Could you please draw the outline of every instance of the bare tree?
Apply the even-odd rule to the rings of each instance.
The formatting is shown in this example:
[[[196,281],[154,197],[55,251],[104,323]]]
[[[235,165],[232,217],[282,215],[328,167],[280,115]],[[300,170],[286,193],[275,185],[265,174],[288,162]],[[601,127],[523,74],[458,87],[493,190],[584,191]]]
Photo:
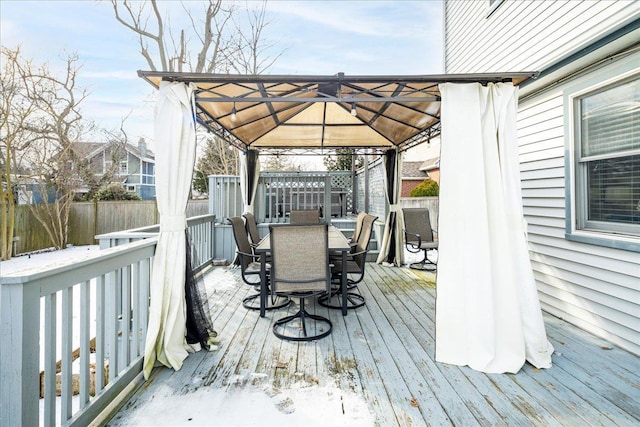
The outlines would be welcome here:
[[[266,1],[251,9],[245,9],[247,19],[243,19],[237,3],[215,0],[181,3],[185,13],[184,20],[188,25],[180,29],[173,28],[168,13],[163,14],[157,0],[127,1],[111,0],[116,20],[136,35],[140,52],[150,69],[154,71],[187,71],[201,73],[216,73],[233,71],[244,74],[258,74],[267,71],[281,55],[283,51],[276,52],[277,41],[266,41],[265,31],[270,23],[266,18]],[[202,10],[196,11],[196,4],[202,6]],[[256,3],[249,2],[252,7]]]
[[[2,210],[9,213],[12,202],[10,197],[16,186],[24,191],[26,185],[31,185],[33,194],[44,202],[29,205],[33,214],[45,229],[53,246],[59,249],[65,247],[67,241],[69,212],[74,193],[80,182],[77,170],[80,159],[73,147],[84,131],[84,123],[78,106],[86,98],[87,92],[76,87],[76,78],[79,70],[77,54],[68,55],[64,61],[65,69],[56,77],[49,69],[47,63],[36,66],[30,61],[22,59],[19,49],[12,50],[3,48],[2,53],[6,72],[2,74],[2,85],[12,90],[2,94],[2,141],[4,169],[3,177]],[[3,236],[3,257],[11,256],[8,249],[13,231],[11,226],[7,226]]]
[[[263,37],[263,33],[270,23],[266,18],[266,1],[260,4],[260,6],[246,11],[247,20],[245,25],[234,20],[238,37],[234,40],[235,44],[233,50],[223,52],[232,55],[226,59],[233,70],[239,74],[260,74],[270,68],[282,54],[284,50],[277,52],[274,57],[269,56],[269,52],[277,47],[277,42],[268,40]]]
[[[137,35],[139,51],[152,71],[220,72],[229,68],[225,63],[226,53],[234,35],[228,28],[236,6],[232,3],[219,0],[210,0],[204,4],[204,12],[194,13],[183,4],[183,8],[191,27],[173,31],[168,15],[163,16],[156,0],[137,2],[111,0],[116,20]]]
[[[275,155],[269,155],[264,158],[261,162],[261,169],[268,172],[293,171],[299,171],[303,168],[291,157],[284,155],[285,156]]]
[[[268,70],[283,53],[275,51],[277,45],[275,41],[267,42],[265,31],[270,23],[266,18],[266,2],[262,2],[257,8],[243,10],[247,15],[242,15],[237,3],[214,0],[182,3],[185,21],[188,25],[181,29],[173,28],[168,15],[161,12],[160,3],[155,0],[138,2],[111,0],[116,20],[137,36],[139,51],[152,71],[184,71],[208,73],[223,73],[234,72],[244,74],[259,74]],[[226,161],[228,157],[223,143],[216,141],[217,148],[223,155],[218,158]],[[195,4],[204,7],[200,12],[195,11]],[[205,175],[201,173],[196,178],[200,183]],[[223,170],[230,171],[222,164]],[[218,170],[218,165],[211,170]],[[236,152],[234,157],[229,160],[237,158]],[[206,171],[206,166],[201,172]]]
[[[239,165],[238,150],[231,146],[221,139],[211,134],[205,135],[205,145],[202,153],[198,159],[194,176],[193,185],[193,189],[203,194],[208,194],[208,175],[237,175]]]
[[[30,76],[36,84],[27,87],[32,97],[37,98],[42,117],[34,127],[34,132],[39,135],[37,150],[32,150],[32,166],[39,188],[39,193],[49,199],[40,204],[30,204],[31,211],[47,232],[53,246],[58,250],[66,247],[68,235],[68,223],[70,208],[73,201],[75,192],[82,182],[78,172],[78,167],[83,159],[78,155],[75,146],[85,130],[81,112],[79,106],[88,95],[86,90],[77,88],[76,81],[79,69],[77,54],[71,54],[65,60],[66,68],[60,77],[54,76],[45,65],[33,72]]]
[[[25,90],[25,69],[30,69],[31,63],[20,61],[20,47],[14,50],[2,47],[0,54],[2,69],[0,81],[0,165],[1,169],[0,190],[0,259],[5,260],[11,258],[14,233],[16,194],[21,173],[24,172],[23,152],[33,141],[35,137],[28,129],[27,123],[35,119],[37,112],[36,100],[29,98]]]
[[[206,137],[206,143],[203,154],[198,163],[198,168],[210,174],[233,175],[238,174],[238,156],[236,151],[222,140],[214,135],[208,134]]]

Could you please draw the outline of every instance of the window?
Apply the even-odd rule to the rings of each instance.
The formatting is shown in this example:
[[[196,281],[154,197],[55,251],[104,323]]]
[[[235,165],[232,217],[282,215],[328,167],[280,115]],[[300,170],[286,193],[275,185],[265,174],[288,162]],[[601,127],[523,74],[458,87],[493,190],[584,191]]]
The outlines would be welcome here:
[[[122,174],[127,174],[128,172],[128,162],[126,161],[121,161],[119,164],[119,173]]]
[[[575,218],[568,230],[568,234],[583,232],[609,239],[640,236],[640,74],[634,74],[627,77],[589,88],[584,92],[568,98],[573,116],[573,173],[574,185],[573,210]]]

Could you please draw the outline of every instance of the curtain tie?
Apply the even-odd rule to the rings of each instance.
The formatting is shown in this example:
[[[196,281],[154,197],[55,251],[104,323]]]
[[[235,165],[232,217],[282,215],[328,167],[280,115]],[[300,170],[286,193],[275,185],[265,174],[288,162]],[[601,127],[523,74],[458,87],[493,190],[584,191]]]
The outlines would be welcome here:
[[[168,232],[183,231],[187,228],[186,217],[185,213],[180,215],[161,215],[160,220],[160,232]]]
[[[401,210],[401,206],[398,204],[391,204],[389,207],[389,211],[392,212],[400,212]]]

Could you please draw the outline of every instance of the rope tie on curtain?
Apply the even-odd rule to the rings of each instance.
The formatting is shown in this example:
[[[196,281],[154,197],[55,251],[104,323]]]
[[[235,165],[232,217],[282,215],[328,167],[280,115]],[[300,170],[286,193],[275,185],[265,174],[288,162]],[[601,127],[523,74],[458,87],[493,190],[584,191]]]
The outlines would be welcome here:
[[[184,231],[187,226],[186,217],[185,213],[180,215],[162,215],[160,221],[160,232],[167,232]]]
[[[390,212],[400,212],[401,210],[401,205],[399,204],[390,204],[389,209]]]

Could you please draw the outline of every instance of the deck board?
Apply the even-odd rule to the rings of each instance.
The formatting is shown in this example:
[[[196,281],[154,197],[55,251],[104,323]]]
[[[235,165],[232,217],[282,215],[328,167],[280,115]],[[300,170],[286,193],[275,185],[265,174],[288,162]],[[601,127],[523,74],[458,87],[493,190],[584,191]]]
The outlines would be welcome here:
[[[468,368],[435,362],[435,292],[432,275],[402,268],[385,267],[371,263],[359,290],[368,303],[343,317],[340,312],[311,304],[308,309],[329,317],[333,323],[333,333],[326,338],[309,344],[281,341],[271,331],[274,320],[298,309],[294,304],[283,310],[268,311],[265,319],[242,306],[242,299],[255,291],[241,281],[238,270],[217,267],[205,276],[215,327],[221,338],[218,350],[191,354],[180,371],[157,368],[151,377],[119,411],[108,425],[134,425],[142,413],[185,397],[208,399],[203,405],[221,411],[228,407],[240,412],[236,417],[246,416],[247,424],[260,425],[253,398],[242,403],[247,390],[257,390],[284,416],[293,417],[308,405],[300,396],[316,391],[322,398],[322,411],[343,416],[341,425],[410,426],[443,425],[470,426],[476,425],[595,426],[631,426],[640,424],[640,359],[549,314],[544,315],[548,336],[556,350],[552,368],[540,370],[526,364],[518,374],[484,374]],[[308,424],[323,425],[322,418]],[[214,415],[208,424],[216,425]]]

